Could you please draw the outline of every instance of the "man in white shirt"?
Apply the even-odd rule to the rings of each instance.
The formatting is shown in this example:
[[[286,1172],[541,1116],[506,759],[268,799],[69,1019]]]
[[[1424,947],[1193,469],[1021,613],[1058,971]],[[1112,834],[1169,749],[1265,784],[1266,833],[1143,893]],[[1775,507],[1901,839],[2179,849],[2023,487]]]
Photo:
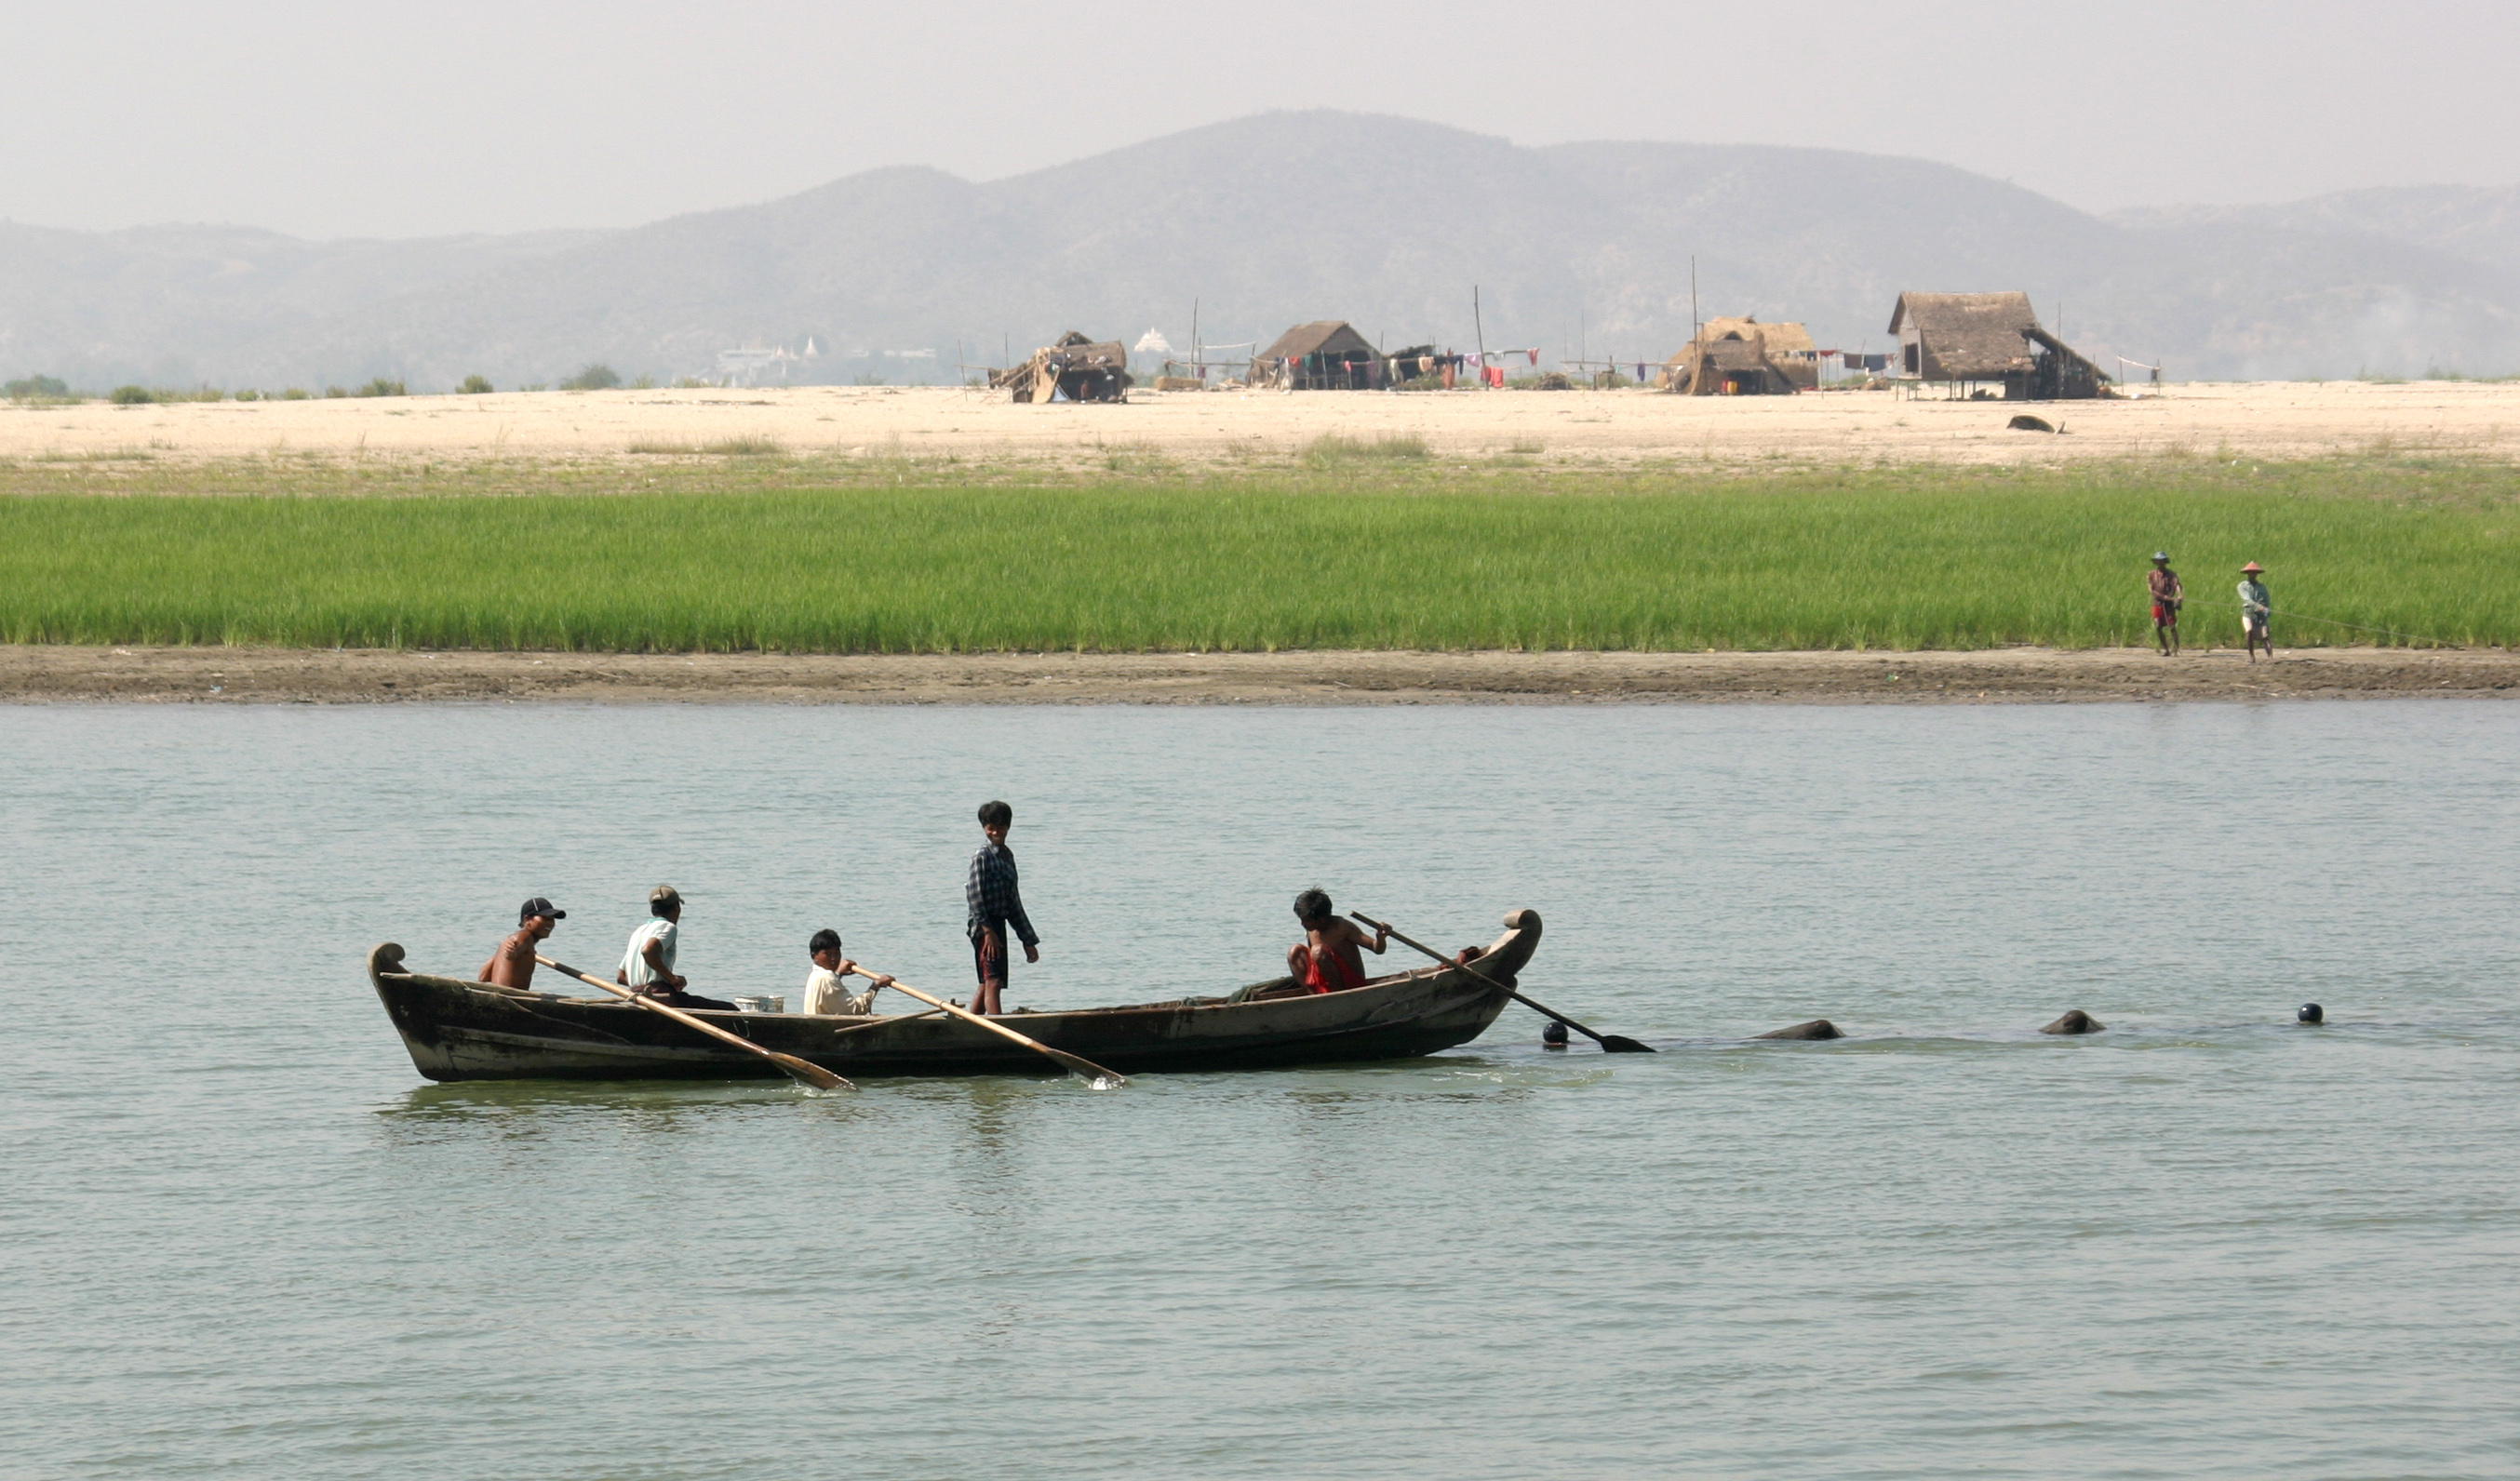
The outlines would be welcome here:
[[[869,973],[872,984],[863,994],[849,995],[844,979],[858,967],[843,956],[839,934],[828,928],[817,931],[808,944],[813,965],[805,982],[803,1013],[814,1015],[864,1015],[870,1013],[877,994],[894,980],[888,976]]]
[[[616,971],[616,981],[659,1002],[687,1010],[699,1009],[735,1011],[734,1004],[689,994],[688,979],[674,972],[678,939],[678,924],[684,902],[672,885],[660,884],[650,895],[651,920],[634,931],[620,968]]]

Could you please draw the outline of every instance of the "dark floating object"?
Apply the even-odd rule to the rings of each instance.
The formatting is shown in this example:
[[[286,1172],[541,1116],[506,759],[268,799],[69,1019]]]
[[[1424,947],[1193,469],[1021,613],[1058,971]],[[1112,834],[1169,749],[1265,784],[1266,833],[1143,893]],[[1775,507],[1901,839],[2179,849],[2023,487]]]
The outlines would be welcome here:
[[[2054,427],[2045,420],[2035,415],[2017,414],[2011,418],[2007,424],[2008,429],[2014,429],[2041,432],[2054,432]]]
[[[1546,1023],[1541,1036],[1544,1047],[1552,1050],[1563,1050],[1568,1047],[1569,1037],[1568,1031],[1562,1023],[1552,1020]]]
[[[2080,1010],[2074,1010],[2067,1012],[2040,1030],[2043,1034],[2055,1035],[2083,1035],[2103,1031],[2107,1026]]]
[[[1818,1018],[1754,1036],[1762,1040],[1794,1040],[1813,1041],[1841,1039],[1846,1036],[1827,1019]]]
[[[2322,1006],[2316,1003],[2309,1003],[2301,1006],[2297,1011],[2297,1022],[2307,1025],[2322,1025],[2324,1020]]]

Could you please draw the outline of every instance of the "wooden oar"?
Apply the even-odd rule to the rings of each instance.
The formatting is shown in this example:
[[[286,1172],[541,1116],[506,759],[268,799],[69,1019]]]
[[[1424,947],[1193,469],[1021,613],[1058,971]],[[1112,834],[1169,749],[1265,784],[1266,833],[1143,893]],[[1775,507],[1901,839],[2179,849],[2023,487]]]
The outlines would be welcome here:
[[[854,1085],[841,1076],[796,1056],[772,1051],[689,1013],[537,954],[534,958],[539,964],[739,1048],[763,1056],[799,1081],[821,1090],[855,1089]]]
[[[1513,989],[1507,988],[1513,1000],[1551,1018],[1595,1040],[1605,1053],[1657,1053],[1651,1047],[1625,1036],[1603,1035],[1536,1002]],[[1352,918],[1448,965],[1453,965],[1499,986],[1505,985],[1476,968],[1475,961],[1464,965],[1398,931],[1387,924],[1352,911]]]
[[[1045,1055],[1097,1088],[1118,1088],[1127,1085],[1126,1078],[1077,1055],[1050,1047],[983,1015],[975,1014],[895,980],[889,986],[947,1013],[989,1030]],[[877,975],[856,967],[855,974],[872,977]]]

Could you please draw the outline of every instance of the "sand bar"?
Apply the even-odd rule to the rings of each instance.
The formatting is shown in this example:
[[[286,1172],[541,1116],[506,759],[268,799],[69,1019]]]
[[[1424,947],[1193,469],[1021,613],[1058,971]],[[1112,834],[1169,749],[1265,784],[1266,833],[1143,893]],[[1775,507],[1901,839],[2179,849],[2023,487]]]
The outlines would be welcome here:
[[[2038,702],[2520,696],[2520,651],[2306,650],[2254,665],[2228,650],[2162,659],[2149,650],[1725,653],[1550,652],[1006,653],[940,655],[628,654],[0,646],[0,702],[104,701],[222,703],[524,702],[675,702],[963,704],[1372,704],[1683,702]]]
[[[2520,452],[2520,383],[2427,382],[2181,384],[2127,400],[2028,405],[1910,398],[1897,392],[1830,392],[1782,397],[1679,397],[1643,391],[1388,393],[1136,392],[1127,405],[1013,405],[992,392],[943,387],[827,387],[770,390],[631,390],[142,405],[0,403],[0,460],[175,463],[261,457],[643,461],[750,440],[797,455],[1096,466],[1116,452],[1158,455],[1193,467],[1283,456],[1326,434],[1420,437],[1437,458],[1523,457],[1540,464],[2048,464],[2148,456],[2291,459],[2394,450],[2507,461]],[[2007,420],[2026,410],[2060,426],[2056,435],[2008,429]]]

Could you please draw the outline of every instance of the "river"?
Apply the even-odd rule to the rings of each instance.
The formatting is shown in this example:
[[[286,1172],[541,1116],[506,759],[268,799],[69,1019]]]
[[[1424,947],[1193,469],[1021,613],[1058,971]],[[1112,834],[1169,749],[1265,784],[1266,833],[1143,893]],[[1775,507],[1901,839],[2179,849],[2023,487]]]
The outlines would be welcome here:
[[[0,1471],[21,1478],[1437,1477],[2507,1477],[2520,1470],[2519,707],[2488,700],[2162,706],[1421,708],[30,707],[0,709],[0,788],[16,881],[1,922],[0,1126],[9,1169],[0,1233]],[[1521,1009],[1464,1050],[1412,1062],[1249,1074],[1145,1075],[1103,1094],[1061,1080],[893,1081],[822,1097],[780,1084],[431,1086],[415,1074],[361,973],[367,946],[398,939],[416,969],[470,974],[532,893],[567,909],[554,955],[608,969],[657,881],[687,894],[681,964],[700,992],[798,994],[814,927],[917,985],[967,990],[960,880],[984,799],[1004,796],[1044,953],[1009,1000],[1049,1009],[1214,991],[1274,973],[1307,884],[1448,947],[1491,940],[1516,906],[1548,922],[1525,990],[1659,1055],[1546,1052]],[[1852,1036],[1830,1044],[1745,1042],[1751,1033],[1824,1014]],[[2035,1032],[2074,1007],[2109,1025],[2083,1040]]]

